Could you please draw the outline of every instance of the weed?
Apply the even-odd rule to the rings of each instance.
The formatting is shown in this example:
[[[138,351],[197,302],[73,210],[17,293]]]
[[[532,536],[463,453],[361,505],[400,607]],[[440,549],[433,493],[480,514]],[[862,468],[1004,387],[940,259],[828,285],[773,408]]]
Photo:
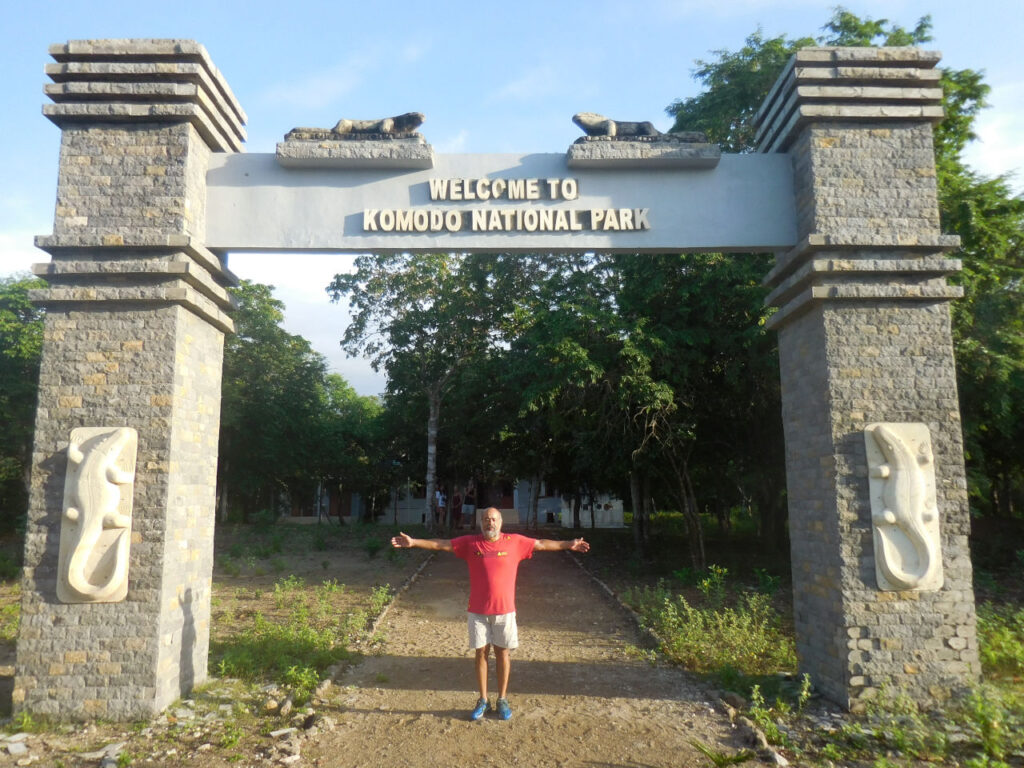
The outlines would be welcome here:
[[[772,607],[768,596],[761,594],[745,594],[737,606],[717,609],[693,607],[682,595],[673,597],[660,584],[657,588],[626,592],[626,597],[663,642],[663,649],[669,657],[695,671],[717,674],[723,672],[748,676],[794,669],[797,664],[793,639],[783,631],[780,616]],[[709,595],[725,590],[714,584],[717,575],[710,577]]]
[[[125,768],[133,764],[134,756],[130,753],[126,752],[122,752],[117,755],[116,764],[119,768]]]
[[[713,564],[708,567],[708,576],[698,582],[697,587],[703,595],[708,605],[713,608],[721,607],[724,603],[726,595],[726,589],[725,578],[729,572],[726,568]]]
[[[389,677],[382,673],[378,673],[375,677],[375,681],[381,684],[385,684],[389,682]]]
[[[339,633],[350,642],[354,642],[358,640],[366,629],[368,621],[367,612],[362,608],[346,613],[339,622]]]
[[[224,555],[221,559],[220,566],[225,574],[234,577],[241,575],[241,564],[234,558],[230,555]]]
[[[269,679],[282,680],[295,687],[295,696],[298,701],[316,686],[319,673],[335,662],[348,656],[347,646],[348,638],[334,625],[313,620],[306,605],[302,603],[294,604],[287,620],[279,623],[270,622],[260,613],[255,614],[253,626],[238,636],[213,648],[215,656],[219,656],[216,666],[220,675],[237,677],[249,680]]]
[[[697,584],[697,571],[689,567],[683,567],[672,572],[672,576],[684,586],[692,586]]]
[[[373,588],[370,598],[370,614],[375,617],[392,601],[394,595],[390,585],[385,584]]]
[[[752,718],[762,731],[769,743],[781,746],[786,746],[788,741],[785,735],[774,718],[772,710],[767,706],[759,685],[754,685],[750,692],[750,707],[749,712]]]
[[[37,722],[28,710],[20,710],[12,719],[12,723],[17,731],[21,732],[32,733],[41,729],[43,725]]]
[[[317,670],[310,666],[298,665],[293,665],[284,672],[284,682],[292,688],[294,701],[298,706],[308,701],[320,681],[320,676]]]
[[[997,678],[1004,677],[1012,678],[1024,675],[1024,607],[999,606],[986,602],[978,607],[979,652],[984,671],[990,676]]]
[[[282,610],[285,606],[295,600],[296,593],[305,586],[305,582],[303,578],[293,574],[274,583],[274,595],[275,605],[278,610]]]
[[[335,579],[330,579],[322,582],[322,584],[318,587],[318,591],[324,594],[329,595],[342,594],[346,587]]]
[[[374,558],[383,546],[383,541],[375,536],[371,536],[363,541],[363,548],[370,559]]]
[[[757,590],[770,596],[774,595],[778,591],[781,581],[780,577],[769,574],[765,569],[759,568],[755,568],[754,573],[757,583]]]
[[[1010,751],[1024,750],[1024,708],[1019,701],[1014,701],[1013,693],[1001,691],[992,685],[983,685],[973,691],[963,702],[959,709],[964,725],[980,747],[983,757],[996,761],[1002,761]]]
[[[689,742],[695,748],[711,760],[713,764],[717,768],[721,768],[725,766],[741,764],[754,758],[755,754],[752,751],[744,749],[732,754],[717,750],[698,740],[694,739]]]
[[[21,574],[21,567],[18,562],[18,559],[10,553],[5,551],[0,551],[0,580],[8,581],[20,578]]]
[[[241,728],[234,722],[229,722],[224,723],[224,729],[219,741],[219,746],[223,748],[231,748],[235,746],[240,742],[243,732]]]
[[[17,639],[20,623],[20,603],[15,602],[10,604],[0,607],[0,640],[12,642]]]

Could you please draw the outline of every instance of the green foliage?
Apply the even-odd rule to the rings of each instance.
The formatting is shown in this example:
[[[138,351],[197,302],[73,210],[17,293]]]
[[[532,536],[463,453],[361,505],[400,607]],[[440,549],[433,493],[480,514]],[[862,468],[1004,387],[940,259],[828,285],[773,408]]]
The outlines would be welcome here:
[[[305,702],[320,681],[320,675],[331,664],[349,657],[349,647],[362,636],[369,621],[380,613],[393,596],[388,585],[374,587],[365,604],[338,620],[330,599],[343,591],[345,587],[334,580],[326,581],[311,590],[300,576],[291,575],[275,582],[273,592],[275,608],[286,613],[283,619],[270,621],[261,613],[256,613],[252,626],[228,640],[212,644],[212,665],[221,676],[229,676],[251,681],[272,680],[288,686],[297,704]]]
[[[734,753],[729,753],[717,750],[706,744],[693,738],[689,743],[695,748],[711,760],[712,764],[718,768],[731,765],[737,765],[756,758],[756,754],[750,750],[742,749]]]
[[[985,675],[991,678],[1024,678],[1024,606],[998,606],[992,603],[982,603],[978,608],[979,653]]]
[[[21,577],[21,567],[18,557],[7,551],[0,550],[0,580],[13,580]]]
[[[216,665],[219,674],[252,681],[268,679],[282,682],[292,686],[296,702],[303,703],[319,681],[319,673],[335,662],[348,657],[347,640],[340,632],[337,625],[314,623],[305,604],[297,604],[284,623],[271,623],[259,612],[255,617],[254,625],[239,636],[213,647],[214,656],[219,658]]]
[[[765,737],[769,743],[780,746],[785,746],[789,743],[786,736],[779,726],[771,709],[766,703],[759,685],[754,685],[750,692],[750,702],[749,713],[754,721],[765,735]]]
[[[880,753],[896,754],[910,760],[978,766],[1002,766],[1009,755],[1024,749],[1024,708],[1019,694],[985,684],[960,699],[948,703],[940,710],[925,710],[904,695],[886,688],[868,702],[863,716],[844,725],[822,751],[823,756],[833,759],[871,759]]]
[[[384,546],[384,542],[379,537],[373,536],[368,536],[363,543],[363,548],[369,558],[373,559]]]
[[[27,472],[29,465],[43,331],[43,313],[28,300],[29,290],[45,287],[45,283],[31,276],[0,277],[0,423],[3,427],[0,431],[0,532],[13,530],[23,518],[27,507]]]
[[[13,602],[0,608],[0,640],[12,643],[16,641],[20,624],[20,603]]]
[[[741,679],[796,669],[796,658],[793,640],[783,629],[780,615],[772,608],[769,597],[762,594],[744,594],[735,606],[695,607],[681,595],[673,595],[662,583],[654,588],[630,591],[624,597],[661,640],[663,650],[668,657],[692,670],[715,675],[734,676],[738,672]],[[715,577],[709,577],[709,592],[715,601],[720,599]]]
[[[225,344],[219,474],[220,491],[243,516],[272,526],[284,503],[312,509],[318,483],[343,483],[347,489],[374,493],[382,484],[373,469],[378,465],[378,423],[381,406],[375,398],[359,397],[339,375],[327,373],[325,359],[311,349],[309,342],[282,329],[284,304],[273,297],[273,287],[244,281],[232,291],[240,306],[235,316],[237,333],[227,338]]]

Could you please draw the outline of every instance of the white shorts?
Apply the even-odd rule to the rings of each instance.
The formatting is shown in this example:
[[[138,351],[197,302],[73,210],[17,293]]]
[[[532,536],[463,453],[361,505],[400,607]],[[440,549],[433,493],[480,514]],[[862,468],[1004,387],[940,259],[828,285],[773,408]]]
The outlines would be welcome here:
[[[518,647],[518,634],[515,612],[497,615],[484,615],[470,612],[468,616],[468,631],[469,645],[471,649],[478,649],[490,645],[511,650]]]

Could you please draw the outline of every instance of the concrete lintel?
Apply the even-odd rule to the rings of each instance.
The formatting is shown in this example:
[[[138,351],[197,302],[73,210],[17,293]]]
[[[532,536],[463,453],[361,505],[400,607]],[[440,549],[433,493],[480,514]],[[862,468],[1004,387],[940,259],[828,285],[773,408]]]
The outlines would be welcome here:
[[[34,289],[28,292],[30,301],[43,308],[68,304],[92,304],[105,303],[127,305],[154,305],[179,304],[225,333],[235,333],[233,319],[207,298],[180,280],[160,284],[143,286],[61,286],[44,289]]]
[[[932,253],[948,251],[960,247],[960,237],[954,235],[930,234],[902,235],[897,232],[890,235],[873,235],[844,236],[813,234],[808,235],[793,248],[776,256],[776,263],[762,281],[763,285],[770,286],[777,285],[813,255],[822,251],[855,252],[889,252]]]
[[[101,102],[76,102],[47,104],[43,105],[43,114],[61,129],[70,125],[93,124],[99,122],[162,122],[173,123],[190,122],[215,152],[243,152],[242,142],[222,125],[212,119],[200,103],[141,103],[105,101]]]
[[[71,40],[63,44],[54,44],[49,47],[50,56],[59,63],[81,62],[100,63],[157,63],[163,65],[185,62],[200,64],[242,124],[248,120],[224,77],[213,63],[205,47],[193,40],[185,39],[95,39],[90,40]]]
[[[212,120],[221,124],[240,141],[246,140],[245,115],[237,106],[226,98],[205,68],[198,64],[187,62],[164,64],[149,62],[122,63],[112,62],[93,63],[74,62],[63,64],[50,64],[46,66],[46,73],[54,83],[45,85],[44,92],[56,102],[88,99],[128,100],[160,102],[168,89],[179,98],[192,95],[193,100],[201,99]],[[197,93],[188,93],[180,89],[188,84],[197,89]]]
[[[838,285],[812,286],[797,295],[766,320],[765,326],[770,330],[778,330],[818,303],[829,301],[944,301],[956,300],[964,295],[962,286],[938,285],[899,285],[855,284],[853,285]]]
[[[34,274],[48,281],[52,285],[80,285],[84,283],[96,285],[106,282],[110,284],[125,285],[128,279],[134,279],[137,284],[150,284],[162,278],[182,279],[227,312],[233,312],[237,307],[237,302],[223,287],[214,282],[208,271],[191,260],[176,254],[168,261],[131,259],[105,260],[91,259],[86,261],[76,260],[65,260],[33,264],[31,269]]]
[[[277,143],[276,151],[277,162],[283,167],[289,168],[396,169],[429,169],[433,167],[435,158],[432,146],[420,138],[410,139],[376,140],[324,140],[320,141],[296,140]]]
[[[811,259],[778,284],[765,300],[765,306],[782,306],[798,291],[815,281],[826,277],[839,278],[845,276],[849,279],[856,280],[874,276],[886,276],[892,279],[899,279],[901,275],[912,276],[916,278],[929,275],[940,276],[954,273],[962,269],[962,260],[927,256],[915,259],[851,258],[836,258],[828,253],[825,257]]]
[[[938,84],[941,79],[941,71],[937,69],[922,69],[914,67],[903,67],[839,66],[833,67],[803,66],[794,68],[795,79],[802,84],[818,83],[833,84],[839,81],[845,83],[858,83],[894,86],[901,85],[915,87],[924,87]]]
[[[628,141],[589,141],[571,144],[567,152],[567,166],[575,168],[594,168],[621,169],[644,168],[706,169],[716,167],[722,158],[719,145],[707,143],[689,143],[674,141],[656,141],[646,142]]]
[[[935,66],[941,58],[941,52],[908,46],[868,47],[851,46],[849,47],[838,46],[834,47],[809,47],[798,50],[794,55],[797,64],[838,64],[851,65],[856,64],[894,67]]]
[[[52,256],[67,256],[79,251],[122,254],[133,251],[148,253],[157,252],[184,253],[203,267],[217,283],[223,286],[239,285],[239,279],[222,261],[218,256],[190,236],[178,234],[132,235],[111,234],[107,235],[54,235],[36,236],[34,245]]]

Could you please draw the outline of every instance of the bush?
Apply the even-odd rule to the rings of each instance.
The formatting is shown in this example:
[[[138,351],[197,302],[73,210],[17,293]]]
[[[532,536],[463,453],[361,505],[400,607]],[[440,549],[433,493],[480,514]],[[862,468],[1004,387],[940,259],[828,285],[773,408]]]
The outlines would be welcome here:
[[[713,573],[706,592],[714,605],[710,607],[694,607],[682,595],[674,596],[662,585],[628,593],[626,598],[642,616],[647,626],[661,638],[666,655],[690,669],[703,673],[754,676],[794,670],[796,666],[795,646],[791,637],[783,630],[781,617],[771,604],[769,596],[762,594],[745,594],[736,606],[720,606],[723,588]]]
[[[991,603],[982,603],[978,608],[979,653],[985,674],[992,677],[1018,677],[1024,675],[1024,607],[998,606]]]

